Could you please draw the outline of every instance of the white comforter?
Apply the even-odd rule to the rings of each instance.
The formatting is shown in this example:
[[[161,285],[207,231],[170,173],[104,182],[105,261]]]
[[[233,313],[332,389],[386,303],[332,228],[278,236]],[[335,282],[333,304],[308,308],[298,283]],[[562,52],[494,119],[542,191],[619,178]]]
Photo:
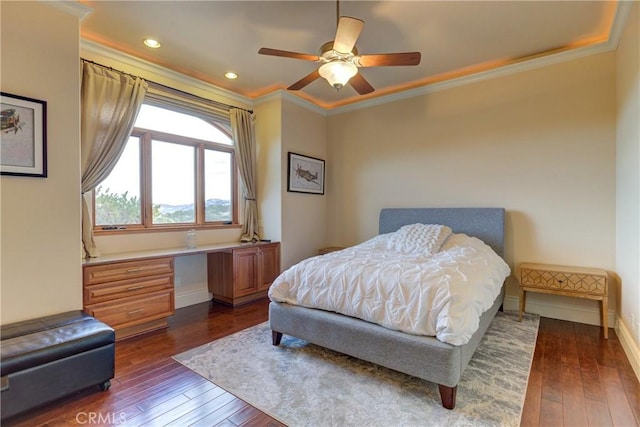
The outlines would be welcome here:
[[[441,341],[456,345],[466,344],[478,327],[480,315],[492,305],[510,271],[506,263],[488,246],[478,239],[462,234],[449,234],[445,229],[428,243],[429,248],[415,248],[416,239],[405,244],[399,244],[398,232],[380,235],[356,246],[328,254],[307,259],[284,271],[273,283],[269,291],[270,300],[331,311],[359,318],[393,329],[420,335],[435,336]]]

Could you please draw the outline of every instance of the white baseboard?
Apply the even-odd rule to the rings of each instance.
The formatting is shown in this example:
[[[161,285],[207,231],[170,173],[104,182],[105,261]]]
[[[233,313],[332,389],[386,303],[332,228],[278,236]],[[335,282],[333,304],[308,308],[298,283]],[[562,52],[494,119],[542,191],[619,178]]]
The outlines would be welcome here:
[[[205,302],[211,300],[211,295],[206,288],[201,290],[197,290],[178,292],[177,290],[175,297],[175,307],[176,309],[200,303]]]
[[[640,380],[640,346],[635,341],[630,331],[624,322],[620,318],[615,325],[616,334],[632,367],[637,378]]]
[[[564,320],[593,325],[601,325],[601,315],[599,307],[592,308],[559,303],[554,303],[535,301],[527,297],[526,312],[538,314],[543,317]],[[511,311],[519,311],[519,298],[516,296],[506,296],[504,302],[504,309]],[[614,326],[616,319],[615,312],[609,310],[608,315],[608,326]]]

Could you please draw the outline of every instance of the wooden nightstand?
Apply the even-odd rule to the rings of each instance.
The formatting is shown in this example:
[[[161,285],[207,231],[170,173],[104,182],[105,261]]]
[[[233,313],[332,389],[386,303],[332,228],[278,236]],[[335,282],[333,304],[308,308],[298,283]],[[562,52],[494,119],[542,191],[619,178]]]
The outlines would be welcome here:
[[[519,317],[520,321],[525,308],[527,291],[600,300],[602,305],[602,325],[604,329],[604,338],[608,340],[608,273],[604,270],[595,268],[573,267],[554,265],[527,263],[521,263],[520,268],[520,300]]]
[[[319,255],[323,255],[328,253],[338,251],[344,249],[345,249],[345,247],[339,246],[332,246],[330,247],[326,247],[319,249]]]

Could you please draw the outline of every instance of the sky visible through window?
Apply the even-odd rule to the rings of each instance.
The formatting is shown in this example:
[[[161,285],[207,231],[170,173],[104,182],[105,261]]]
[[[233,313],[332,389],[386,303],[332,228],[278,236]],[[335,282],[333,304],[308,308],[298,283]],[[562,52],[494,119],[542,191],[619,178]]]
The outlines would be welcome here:
[[[232,141],[227,135],[212,125],[199,118],[149,105],[143,104],[134,127],[152,130],[214,142],[231,145]],[[185,150],[191,153],[191,159],[183,157],[186,151],[179,146],[175,146],[176,150],[166,148],[153,150],[154,162],[155,166],[164,165],[165,172],[154,171],[154,183],[157,187],[153,193],[154,204],[181,205],[194,203],[194,194],[184,190],[191,187],[184,180],[193,180],[192,175],[188,177],[181,171],[172,170],[168,165],[188,164],[192,167],[193,150]],[[140,196],[140,186],[138,177],[134,179],[132,172],[139,170],[139,145],[137,137],[131,137],[116,167],[109,177],[100,184],[103,188],[115,193],[123,194],[127,192],[129,196]],[[228,172],[230,165],[230,154],[206,154],[207,172],[205,179],[206,199],[231,200],[230,178]],[[183,154],[175,157],[179,153]]]
[[[204,140],[212,142],[225,143],[231,145],[231,139],[221,131],[205,121],[199,118],[185,114],[145,104],[143,104],[136,120],[135,127],[147,129]]]

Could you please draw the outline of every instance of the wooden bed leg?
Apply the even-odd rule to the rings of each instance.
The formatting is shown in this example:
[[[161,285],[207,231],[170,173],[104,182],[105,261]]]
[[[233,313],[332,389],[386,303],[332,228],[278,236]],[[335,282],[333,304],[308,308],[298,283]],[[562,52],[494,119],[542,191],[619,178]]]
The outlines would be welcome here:
[[[447,409],[454,409],[456,401],[456,396],[457,386],[451,387],[439,384],[438,385],[442,403],[442,406]]]
[[[272,331],[272,343],[274,346],[278,346],[280,344],[283,334],[279,332],[275,331]]]

